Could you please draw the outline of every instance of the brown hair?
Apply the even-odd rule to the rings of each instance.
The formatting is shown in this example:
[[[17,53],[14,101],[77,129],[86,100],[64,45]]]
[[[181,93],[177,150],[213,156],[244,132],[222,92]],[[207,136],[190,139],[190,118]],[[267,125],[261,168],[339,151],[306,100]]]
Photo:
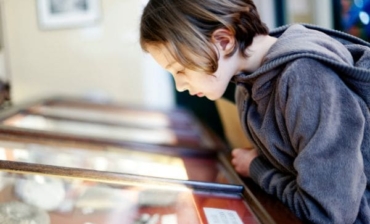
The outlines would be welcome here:
[[[211,41],[212,33],[217,29],[222,28],[226,28],[235,36],[237,44],[230,55],[232,55],[239,49],[244,56],[245,49],[251,45],[254,37],[257,35],[268,35],[268,29],[266,25],[261,22],[259,15],[252,0],[150,0],[145,8],[141,18],[140,31],[140,44],[145,52],[148,45],[162,45],[168,48],[175,60],[187,68],[195,70],[201,70],[209,73],[213,73],[217,70],[218,64],[218,55]],[[191,56],[199,58],[205,60],[191,60]]]

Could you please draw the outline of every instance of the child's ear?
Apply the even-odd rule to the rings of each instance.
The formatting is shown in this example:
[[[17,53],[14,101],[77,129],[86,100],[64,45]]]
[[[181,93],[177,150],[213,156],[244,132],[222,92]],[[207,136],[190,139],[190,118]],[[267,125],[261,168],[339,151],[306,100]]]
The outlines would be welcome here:
[[[235,38],[234,36],[229,30],[221,28],[214,31],[212,35],[212,41],[218,49],[220,52],[224,52],[226,55],[234,50],[235,44]]]

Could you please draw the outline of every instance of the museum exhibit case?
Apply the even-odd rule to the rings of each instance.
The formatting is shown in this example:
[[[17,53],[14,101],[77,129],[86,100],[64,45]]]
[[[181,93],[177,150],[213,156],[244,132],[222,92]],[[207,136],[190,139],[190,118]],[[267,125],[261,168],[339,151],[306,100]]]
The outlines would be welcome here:
[[[216,223],[223,219],[224,223],[274,223],[264,209],[233,172],[225,157],[221,155],[206,157],[190,156],[181,154],[150,152],[143,150],[79,142],[59,141],[40,138],[32,134],[20,136],[15,134],[2,132],[0,136],[0,210],[0,217],[12,223],[17,223],[24,219],[45,223],[78,223],[84,222],[97,223],[148,223],[141,220],[161,219],[153,223]],[[7,213],[17,213],[16,218]],[[37,218],[29,216],[38,214]]]
[[[0,190],[0,219],[6,223],[33,223],[44,224],[53,223],[57,224],[72,223],[101,223],[112,224],[125,223],[129,224],[133,223],[191,223],[195,224],[199,223],[260,223],[243,199],[241,187],[235,186],[217,185],[219,192],[209,191],[206,184],[202,189],[193,188],[189,185],[155,180],[148,178],[143,179],[138,176],[128,177],[116,173],[109,183],[103,181],[110,175],[105,173],[98,173],[94,180],[82,171],[78,171],[83,177],[77,178],[64,169],[63,171],[55,167],[50,169],[50,173],[40,173],[28,166],[21,164],[6,164],[6,170],[0,172],[1,185]],[[1,164],[3,170],[5,164]]]
[[[275,199],[265,194],[248,180],[239,177],[230,163],[230,148],[188,111],[178,108],[164,111],[154,109],[99,103],[79,99],[63,98],[51,98],[30,102],[2,111],[0,117],[0,219],[10,223],[32,222],[41,223],[94,223],[113,224],[118,223],[137,224],[146,223],[163,224],[200,223],[205,224],[226,223],[300,223],[297,218]]]

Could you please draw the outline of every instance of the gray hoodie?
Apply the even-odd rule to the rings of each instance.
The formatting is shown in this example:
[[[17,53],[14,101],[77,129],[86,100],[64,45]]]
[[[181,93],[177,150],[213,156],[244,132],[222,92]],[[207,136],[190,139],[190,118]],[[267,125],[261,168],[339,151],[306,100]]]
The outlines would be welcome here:
[[[370,69],[370,48],[364,47],[367,43],[343,33],[313,26],[296,24],[276,29],[270,34],[278,38],[265,57],[263,64],[258,70],[250,74],[243,73],[233,77],[237,85],[235,98],[241,121],[247,135],[259,151],[260,156],[253,160],[250,167],[251,178],[268,193],[276,196],[294,212],[300,219],[314,223],[370,223],[370,112],[369,108],[370,86],[370,70],[359,69],[360,65]]]

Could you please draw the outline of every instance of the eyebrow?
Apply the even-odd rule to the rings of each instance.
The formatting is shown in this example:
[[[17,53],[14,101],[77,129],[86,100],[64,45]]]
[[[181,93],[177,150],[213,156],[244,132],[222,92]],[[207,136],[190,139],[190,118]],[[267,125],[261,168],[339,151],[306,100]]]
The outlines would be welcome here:
[[[176,63],[176,61],[174,61],[170,63],[164,68],[167,70],[171,67],[174,66],[172,65]]]

